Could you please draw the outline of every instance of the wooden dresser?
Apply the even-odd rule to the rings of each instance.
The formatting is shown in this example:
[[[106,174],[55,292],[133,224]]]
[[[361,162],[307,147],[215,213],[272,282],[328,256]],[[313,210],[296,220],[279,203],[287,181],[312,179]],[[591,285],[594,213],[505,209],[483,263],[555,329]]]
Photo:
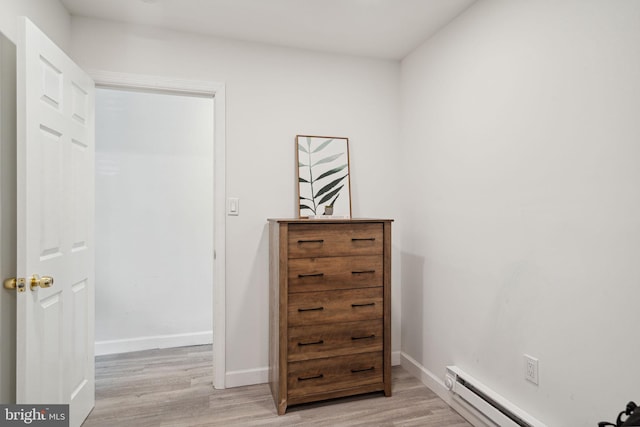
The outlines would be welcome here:
[[[279,415],[283,415],[289,405],[383,390],[386,396],[391,396],[391,287],[391,220],[374,219],[326,220],[270,219],[270,359],[269,382]]]

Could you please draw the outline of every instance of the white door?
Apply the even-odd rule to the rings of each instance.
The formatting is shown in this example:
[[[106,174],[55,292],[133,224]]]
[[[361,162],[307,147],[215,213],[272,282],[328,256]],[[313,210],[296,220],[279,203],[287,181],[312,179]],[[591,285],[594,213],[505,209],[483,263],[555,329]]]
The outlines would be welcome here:
[[[94,82],[28,19],[21,17],[17,53],[18,178],[17,209],[17,277],[27,279],[25,291],[17,294],[17,403],[34,404],[70,403],[70,426],[79,426],[95,404],[94,363],[94,114]],[[31,286],[32,275],[51,276],[54,280],[52,287]]]

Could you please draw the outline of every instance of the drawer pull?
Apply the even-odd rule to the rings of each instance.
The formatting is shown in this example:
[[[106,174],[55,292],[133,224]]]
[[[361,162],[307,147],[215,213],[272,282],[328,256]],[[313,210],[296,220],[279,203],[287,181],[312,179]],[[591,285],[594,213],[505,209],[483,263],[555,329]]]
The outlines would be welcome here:
[[[369,303],[363,303],[355,304],[351,304],[352,307],[357,307],[374,306],[375,304],[375,302],[371,302]]]
[[[375,272],[375,270],[363,270],[359,271],[352,271],[353,276],[354,275],[363,274],[374,274]]]
[[[299,273],[298,278],[315,277],[320,277],[324,276],[324,273],[312,273],[308,274],[300,274]]]
[[[351,372],[354,373],[364,372],[371,371],[372,371],[376,368],[372,366],[372,367],[361,369],[351,369]]]
[[[313,243],[319,243],[321,244],[325,241],[322,239],[318,239],[316,240],[298,240],[297,242],[298,244]]]
[[[373,334],[366,336],[353,337],[350,339],[355,340],[372,339],[374,339],[376,337],[375,334]]]
[[[352,242],[363,241],[375,241],[376,239],[372,237],[373,238],[351,238]]]
[[[319,341],[303,343],[304,342],[299,342],[298,345],[299,346],[319,345],[325,344],[323,340],[319,340]]]
[[[316,311],[319,311],[324,310],[324,307],[320,306],[322,307],[306,308],[298,308],[298,312]]]
[[[324,377],[324,375],[323,374],[319,374],[317,375],[306,377],[298,377],[298,381],[303,381],[316,379],[320,379]]]

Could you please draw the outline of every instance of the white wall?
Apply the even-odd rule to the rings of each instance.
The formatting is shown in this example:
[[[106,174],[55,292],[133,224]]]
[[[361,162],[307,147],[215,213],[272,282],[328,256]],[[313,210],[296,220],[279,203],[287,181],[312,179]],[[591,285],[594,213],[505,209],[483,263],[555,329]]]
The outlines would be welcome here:
[[[0,213],[0,274],[2,279],[15,276],[15,213],[15,131],[15,43],[17,35],[17,17],[23,15],[27,16],[49,35],[64,51],[68,49],[70,37],[70,17],[65,8],[56,0],[0,0],[0,62],[0,158],[1,164]],[[0,288],[0,338],[2,342],[0,349],[0,403],[15,402],[15,296],[8,291]]]
[[[0,212],[0,281],[16,275],[16,212],[15,208],[16,200],[16,85],[16,52],[15,45],[0,33],[0,198],[1,207]],[[2,342],[0,349],[0,402],[15,402],[15,358],[16,298],[15,292],[0,289],[0,338]]]
[[[57,0],[0,0],[0,30],[8,38],[15,43],[17,38],[18,24],[18,16],[26,16],[37,26],[64,51],[68,53],[71,33],[70,28],[71,19],[69,14],[62,4]]]
[[[364,59],[244,43],[83,18],[72,18],[72,51],[74,59],[85,69],[92,69],[220,82],[226,82],[227,144],[227,196],[240,198],[240,217],[227,217],[226,248],[226,294],[227,378],[235,384],[267,378],[268,350],[268,238],[266,219],[270,217],[290,217],[295,215],[295,187],[294,140],[296,133],[350,137],[353,216],[397,217],[397,163],[399,144],[399,66],[397,62]],[[394,311],[394,349],[399,350],[399,312]],[[394,302],[399,303],[399,282],[394,280]],[[396,233],[401,226],[396,222]]]
[[[98,88],[96,95],[96,355],[186,345],[212,343],[213,224],[213,98]]]
[[[615,417],[629,400],[638,399],[637,369],[640,347],[635,340],[640,319],[637,292],[640,281],[640,119],[640,2],[569,1],[557,2],[480,1],[402,62],[403,164],[406,200],[402,213],[402,350],[432,375],[443,379],[446,365],[456,364],[550,426],[584,426]],[[539,358],[539,387],[524,381],[523,353]]]

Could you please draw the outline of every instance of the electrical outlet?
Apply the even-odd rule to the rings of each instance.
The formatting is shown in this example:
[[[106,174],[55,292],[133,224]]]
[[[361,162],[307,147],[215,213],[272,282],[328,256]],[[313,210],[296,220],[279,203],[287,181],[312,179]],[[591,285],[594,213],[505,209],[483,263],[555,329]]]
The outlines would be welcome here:
[[[538,359],[526,354],[524,355],[525,363],[525,379],[533,383],[534,384],[538,385],[539,381],[539,363]]]

